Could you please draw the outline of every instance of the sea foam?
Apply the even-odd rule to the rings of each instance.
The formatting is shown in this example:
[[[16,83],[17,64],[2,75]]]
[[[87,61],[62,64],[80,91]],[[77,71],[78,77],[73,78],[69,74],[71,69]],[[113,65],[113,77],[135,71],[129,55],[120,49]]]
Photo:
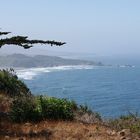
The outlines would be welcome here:
[[[31,80],[35,77],[41,74],[42,73],[54,72],[59,71],[71,70],[80,69],[91,69],[95,68],[95,66],[87,65],[78,65],[76,66],[57,66],[53,67],[39,68],[33,68],[19,69],[16,70],[17,75],[20,79]]]

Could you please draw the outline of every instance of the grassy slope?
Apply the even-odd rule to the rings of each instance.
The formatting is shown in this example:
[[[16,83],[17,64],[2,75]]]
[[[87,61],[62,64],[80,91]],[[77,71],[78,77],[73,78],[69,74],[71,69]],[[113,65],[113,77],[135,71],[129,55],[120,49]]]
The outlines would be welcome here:
[[[121,136],[117,136],[117,132],[111,130],[111,129],[100,124],[89,124],[83,123],[76,121],[52,121],[46,120],[36,123],[19,123],[21,124],[11,122],[8,118],[0,116],[0,140],[8,139],[12,140],[16,140],[20,138],[28,140],[44,140],[48,139],[53,140],[67,140],[65,139],[72,140],[99,140],[119,140]],[[6,112],[8,111],[10,106],[11,100],[10,98],[5,96],[4,94],[0,94],[0,111]]]
[[[85,124],[78,122],[73,122],[75,121],[70,122],[64,121],[42,121],[39,123],[34,124],[30,123],[19,124],[15,124],[5,121],[4,123],[4,120],[2,124],[1,122],[1,132],[0,139],[2,140],[6,138],[8,138],[11,140],[16,140],[20,138],[31,140],[47,140],[45,139],[54,140],[118,140],[121,138],[117,134],[110,129],[101,125],[95,124]]]

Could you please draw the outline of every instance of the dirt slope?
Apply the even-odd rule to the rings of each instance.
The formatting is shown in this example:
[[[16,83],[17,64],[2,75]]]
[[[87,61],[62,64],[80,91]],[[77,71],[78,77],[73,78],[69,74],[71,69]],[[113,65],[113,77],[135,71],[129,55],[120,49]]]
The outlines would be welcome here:
[[[98,124],[84,124],[79,122],[75,122],[53,121],[43,121],[39,123],[34,124],[30,123],[20,124],[13,124],[9,122],[2,120],[0,126],[0,140],[119,140],[121,139],[115,131],[113,131],[106,127]]]

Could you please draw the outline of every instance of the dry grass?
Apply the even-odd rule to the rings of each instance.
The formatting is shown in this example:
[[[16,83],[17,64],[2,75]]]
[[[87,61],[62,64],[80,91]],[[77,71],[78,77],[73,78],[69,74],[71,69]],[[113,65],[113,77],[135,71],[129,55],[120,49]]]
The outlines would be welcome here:
[[[136,114],[132,113],[127,114],[129,115],[121,116],[120,118],[112,119],[111,121],[111,118],[108,122],[108,126],[111,128],[117,130],[115,131],[119,131],[121,132],[122,130],[126,130],[126,132],[128,136],[133,138],[138,137],[139,137],[140,140],[140,118],[136,112]]]
[[[4,139],[15,140],[20,140],[18,139],[25,140],[119,140],[120,138],[121,137],[117,136],[117,133],[113,133],[113,131],[106,127],[98,124],[84,124],[79,122],[75,122],[57,121],[43,121],[39,123],[33,124],[35,123],[14,124],[9,122],[4,122],[4,120],[1,124],[0,129],[0,140],[6,140]]]
[[[116,139],[117,135],[116,133],[112,135],[110,129],[100,124],[91,124],[87,122],[91,122],[91,117],[84,117],[84,119],[86,123],[83,123],[71,121],[72,122],[64,121],[43,121],[36,123],[21,123],[19,124],[11,122],[8,118],[1,116],[0,119],[0,140],[116,140],[114,139],[118,140],[120,139]],[[0,96],[0,112],[8,112],[10,108],[11,102],[12,104],[12,99],[9,98],[11,97],[5,96],[5,95],[1,93]]]
[[[85,114],[80,116],[76,116],[80,119],[75,119],[78,121],[43,121],[36,123],[14,123],[9,120],[8,117],[0,115],[0,140],[118,140],[122,139],[120,135],[118,135],[118,133],[103,125],[102,122],[100,124],[98,119],[95,119],[94,114],[93,116],[91,115]],[[3,113],[9,112],[10,107],[12,102],[12,98],[9,97],[4,95],[5,94],[0,93],[0,112],[5,112]]]

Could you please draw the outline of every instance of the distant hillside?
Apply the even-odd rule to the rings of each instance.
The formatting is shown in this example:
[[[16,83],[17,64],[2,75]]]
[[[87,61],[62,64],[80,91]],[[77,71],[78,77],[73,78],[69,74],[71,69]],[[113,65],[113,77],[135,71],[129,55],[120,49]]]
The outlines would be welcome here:
[[[23,67],[27,68],[36,67],[49,67],[56,66],[77,65],[96,65],[101,66],[102,64],[103,63],[90,61],[83,60],[69,59],[65,59],[60,57],[52,56],[39,55],[33,56],[28,56],[21,54],[11,54],[13,55],[1,56],[0,57],[0,67]]]

